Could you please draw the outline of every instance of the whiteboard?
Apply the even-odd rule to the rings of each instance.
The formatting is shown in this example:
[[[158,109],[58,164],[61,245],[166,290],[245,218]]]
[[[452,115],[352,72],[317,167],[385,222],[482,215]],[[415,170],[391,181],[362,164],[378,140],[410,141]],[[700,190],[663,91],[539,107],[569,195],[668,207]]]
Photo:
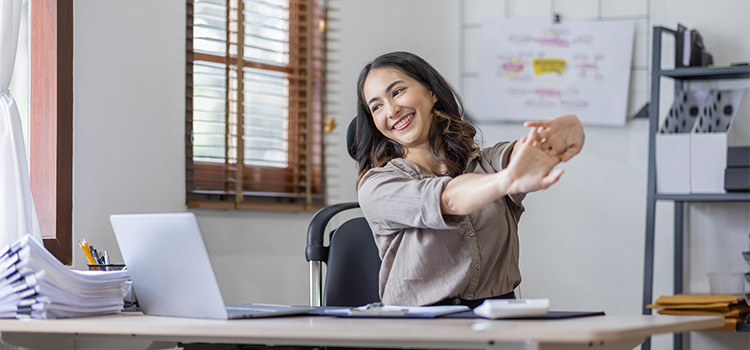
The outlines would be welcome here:
[[[520,121],[546,119],[565,113],[575,113],[584,124],[622,126],[626,121],[627,106],[635,27],[632,21],[588,22],[567,21],[558,25],[546,20],[500,19],[490,19],[483,23],[480,41],[478,90],[474,119],[481,121]]]

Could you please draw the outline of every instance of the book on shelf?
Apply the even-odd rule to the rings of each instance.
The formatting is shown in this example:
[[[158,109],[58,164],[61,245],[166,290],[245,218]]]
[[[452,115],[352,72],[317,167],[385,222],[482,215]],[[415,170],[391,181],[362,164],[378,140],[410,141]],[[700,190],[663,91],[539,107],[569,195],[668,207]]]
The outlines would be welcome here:
[[[123,309],[124,285],[129,278],[127,270],[113,271],[79,271],[70,269],[61,263],[36,240],[28,235],[21,238],[12,245],[8,246],[0,252],[0,318],[36,318],[41,319],[75,317],[117,313]]]

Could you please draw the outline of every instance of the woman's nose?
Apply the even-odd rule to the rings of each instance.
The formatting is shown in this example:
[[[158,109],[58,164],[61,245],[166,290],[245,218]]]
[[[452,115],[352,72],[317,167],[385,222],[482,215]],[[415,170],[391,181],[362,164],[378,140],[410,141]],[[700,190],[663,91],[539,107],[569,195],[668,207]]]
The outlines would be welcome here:
[[[400,111],[400,107],[397,105],[393,103],[387,103],[386,106],[389,118],[393,118],[397,116]]]

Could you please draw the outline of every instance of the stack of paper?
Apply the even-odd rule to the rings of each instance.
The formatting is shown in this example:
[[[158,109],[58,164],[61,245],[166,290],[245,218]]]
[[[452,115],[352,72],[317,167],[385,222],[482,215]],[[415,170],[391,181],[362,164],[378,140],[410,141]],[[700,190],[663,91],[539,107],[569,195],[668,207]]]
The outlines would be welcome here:
[[[712,330],[724,331],[736,331],[737,323],[742,321],[748,313],[749,309],[748,305],[742,295],[722,294],[682,294],[673,296],[660,296],[654,304],[648,305],[649,308],[661,309],[657,313],[665,315],[716,315],[725,317],[725,327]]]
[[[2,251],[0,258],[0,318],[37,318],[41,319],[86,316],[114,313],[122,311],[124,293],[123,284],[129,279],[127,271],[78,271],[72,270],[63,265],[38,242],[27,235]]]

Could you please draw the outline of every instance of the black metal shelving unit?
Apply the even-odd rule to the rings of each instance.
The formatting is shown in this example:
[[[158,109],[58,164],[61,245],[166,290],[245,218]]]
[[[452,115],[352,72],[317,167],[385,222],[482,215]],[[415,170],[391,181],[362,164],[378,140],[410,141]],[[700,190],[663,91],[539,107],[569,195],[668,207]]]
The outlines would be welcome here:
[[[662,34],[676,35],[677,31],[656,25],[653,29],[653,38],[651,84],[651,96],[649,108],[649,138],[647,204],[644,273],[643,308],[643,315],[651,314],[651,310],[645,307],[653,301],[654,234],[655,228],[656,200],[668,200],[674,202],[674,294],[683,293],[683,269],[684,257],[683,252],[684,208],[687,203],[694,202],[750,202],[750,193],[685,194],[662,194],[656,192],[656,158],[655,143],[659,125],[660,81],[662,77],[674,78],[676,91],[681,90],[684,81],[697,80],[750,79],[750,66],[712,67],[689,67],[661,70],[661,60]],[[683,334],[674,334],[674,349],[683,349]],[[650,338],[642,346],[643,350],[650,350]],[[744,325],[738,327],[738,331],[749,332],[749,328]]]

